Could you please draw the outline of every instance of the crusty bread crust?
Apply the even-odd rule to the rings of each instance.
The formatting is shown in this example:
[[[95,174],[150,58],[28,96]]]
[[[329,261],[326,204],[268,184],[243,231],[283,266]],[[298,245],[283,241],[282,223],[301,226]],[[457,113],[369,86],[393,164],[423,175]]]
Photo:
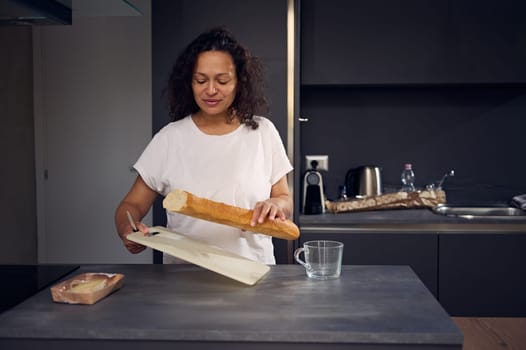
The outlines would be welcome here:
[[[234,227],[248,231],[266,234],[274,237],[289,240],[294,240],[298,238],[300,234],[299,229],[292,221],[276,219],[272,221],[268,220],[261,224],[257,223],[256,226],[251,226],[250,221],[253,214],[253,210],[246,209],[207,199],[196,196],[184,190],[177,189],[170,192],[165,198],[163,202],[163,207],[167,210],[205,220],[214,222]]]

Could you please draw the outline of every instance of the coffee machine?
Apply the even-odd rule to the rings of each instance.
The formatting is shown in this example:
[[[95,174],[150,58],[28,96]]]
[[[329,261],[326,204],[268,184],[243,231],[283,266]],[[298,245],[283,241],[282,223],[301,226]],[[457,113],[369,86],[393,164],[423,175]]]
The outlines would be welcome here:
[[[325,212],[325,199],[323,187],[323,178],[321,174],[317,169],[318,163],[315,159],[311,163],[311,168],[307,170],[304,176],[303,187],[303,214],[309,215],[316,214],[321,214]]]

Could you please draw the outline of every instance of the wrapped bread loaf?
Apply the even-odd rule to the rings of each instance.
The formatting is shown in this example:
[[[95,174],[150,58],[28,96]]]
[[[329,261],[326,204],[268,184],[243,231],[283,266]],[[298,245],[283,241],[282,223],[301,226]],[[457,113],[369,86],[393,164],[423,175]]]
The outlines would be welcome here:
[[[83,273],[52,286],[50,289],[53,301],[58,303],[79,304],[94,304],[105,297],[122,287],[123,283],[124,275],[117,273]]]
[[[357,211],[405,208],[414,208],[433,207],[437,205],[446,203],[446,193],[442,190],[425,190],[427,191],[403,192],[390,193],[382,195],[368,197],[360,199],[356,199],[341,201],[326,201],[326,206],[329,211],[335,213]]]
[[[257,223],[254,227],[249,224],[253,214],[253,210],[246,209],[207,199],[196,196],[184,190],[176,189],[169,193],[165,198],[163,202],[163,207],[167,210],[209,221],[234,227],[248,231],[260,233],[287,240],[296,240],[299,236],[299,229],[291,220],[283,220],[277,219],[272,221],[268,220],[261,224]]]

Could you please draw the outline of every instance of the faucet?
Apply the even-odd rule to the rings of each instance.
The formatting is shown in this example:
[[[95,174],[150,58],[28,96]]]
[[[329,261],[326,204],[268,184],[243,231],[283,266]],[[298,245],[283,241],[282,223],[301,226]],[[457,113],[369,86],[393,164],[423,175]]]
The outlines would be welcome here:
[[[446,180],[449,176],[454,176],[455,174],[454,170],[450,170],[449,172],[445,173],[441,179],[438,184],[437,189],[440,190],[442,189],[442,186]]]

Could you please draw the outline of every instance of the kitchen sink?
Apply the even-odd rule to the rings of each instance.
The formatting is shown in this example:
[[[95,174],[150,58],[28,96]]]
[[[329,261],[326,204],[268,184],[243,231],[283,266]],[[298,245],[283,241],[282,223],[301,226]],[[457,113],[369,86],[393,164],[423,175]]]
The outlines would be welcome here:
[[[484,218],[507,219],[526,219],[526,212],[518,208],[510,207],[486,206],[470,206],[444,205],[445,204],[431,208],[432,212],[439,215],[454,217],[458,217],[470,219],[475,218]]]

